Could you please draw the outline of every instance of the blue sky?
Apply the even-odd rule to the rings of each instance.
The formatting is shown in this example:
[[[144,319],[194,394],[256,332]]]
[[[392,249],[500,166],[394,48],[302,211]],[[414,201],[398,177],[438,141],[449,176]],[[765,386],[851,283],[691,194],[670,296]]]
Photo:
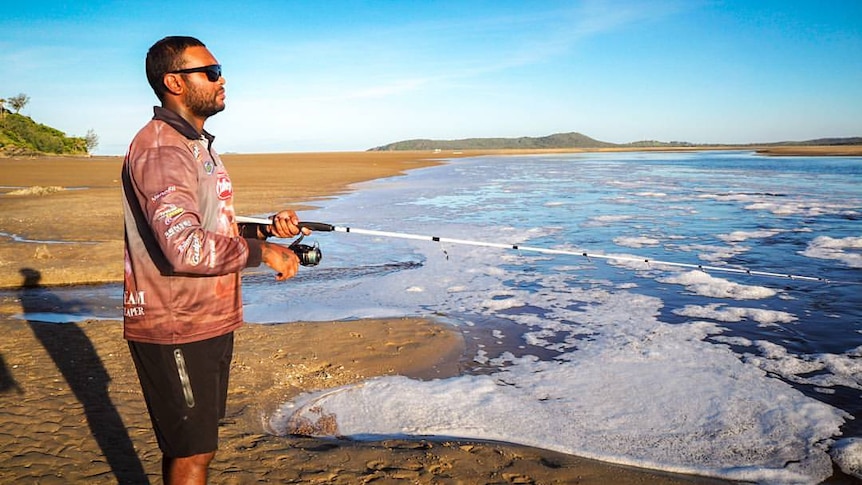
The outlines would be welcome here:
[[[246,153],[361,150],[403,139],[538,136],[574,130],[600,140],[619,143],[648,139],[702,143],[741,143],[808,139],[836,136],[862,136],[862,1],[681,0],[677,1],[384,1],[276,1],[254,0],[159,2],[104,1],[72,2],[29,0],[5,5],[0,20],[0,98],[25,93],[32,99],[22,113],[74,136],[93,128],[100,138],[97,154],[122,154],[138,129],[150,118],[156,99],[145,80],[144,59],[148,46],[168,34],[200,37],[224,66],[228,109],[207,121],[207,129],[216,135],[218,151]]]

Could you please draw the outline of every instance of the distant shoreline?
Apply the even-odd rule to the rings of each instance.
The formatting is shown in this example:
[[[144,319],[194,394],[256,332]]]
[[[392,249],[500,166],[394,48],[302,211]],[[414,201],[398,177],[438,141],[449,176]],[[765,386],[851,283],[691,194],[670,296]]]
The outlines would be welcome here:
[[[777,156],[862,156],[862,145],[838,145],[834,146],[813,146],[809,147],[803,146],[797,146],[775,147],[763,148],[755,150],[757,154]]]
[[[862,156],[862,145],[783,145],[779,146],[761,145],[692,145],[694,146],[618,147],[567,148],[525,149],[515,149],[413,150],[350,151],[272,152],[251,153],[231,152],[220,153],[221,157],[225,159],[252,156],[288,156],[293,157],[331,155],[337,156],[355,154],[392,154],[404,159],[435,158],[459,158],[488,155],[559,153],[585,153],[653,151],[664,152],[687,151],[752,151],[759,154],[777,156]],[[10,160],[65,159],[100,160],[121,159],[124,155],[66,155],[44,154],[20,156],[10,156],[0,153],[0,160]]]

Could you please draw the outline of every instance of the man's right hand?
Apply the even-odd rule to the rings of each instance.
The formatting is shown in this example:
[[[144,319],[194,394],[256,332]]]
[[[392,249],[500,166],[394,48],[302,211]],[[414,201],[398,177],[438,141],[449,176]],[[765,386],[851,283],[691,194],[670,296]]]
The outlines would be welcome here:
[[[299,259],[293,251],[286,247],[277,244],[262,242],[262,261],[268,266],[277,272],[276,281],[282,281],[288,279],[296,275],[300,265]]]

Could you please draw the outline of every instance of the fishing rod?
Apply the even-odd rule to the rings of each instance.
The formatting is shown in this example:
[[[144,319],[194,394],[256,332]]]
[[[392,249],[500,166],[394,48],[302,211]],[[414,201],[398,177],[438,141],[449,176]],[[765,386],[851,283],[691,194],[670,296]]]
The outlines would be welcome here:
[[[694,269],[706,272],[710,271],[758,276],[827,283],[862,284],[862,282],[840,281],[831,280],[821,277],[762,271],[748,269],[666,261],[628,256],[599,254],[521,245],[478,241],[405,233],[372,230],[333,225],[319,222],[300,222],[298,227],[320,232],[340,232],[382,237],[416,240],[514,250],[546,254],[576,256],[591,259],[600,259],[620,262],[641,263],[648,265],[653,264],[674,267]],[[312,266],[317,264],[322,256],[319,248],[306,245],[299,245],[296,249],[306,253],[317,252],[305,256],[299,255],[302,263],[307,266]],[[272,223],[270,219],[236,216],[237,223],[252,223],[268,225]]]

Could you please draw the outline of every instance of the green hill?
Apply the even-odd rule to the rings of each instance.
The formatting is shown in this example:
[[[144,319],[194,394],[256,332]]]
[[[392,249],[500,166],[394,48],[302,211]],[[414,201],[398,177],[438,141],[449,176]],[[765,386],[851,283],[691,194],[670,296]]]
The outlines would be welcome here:
[[[792,146],[835,146],[858,145],[862,144],[862,137],[845,137],[841,138],[822,138],[809,140],[801,142],[795,142],[791,141],[783,142],[778,142],[766,145],[783,146],[789,145]]]
[[[428,150],[485,150],[508,149],[543,149],[566,148],[601,148],[619,146],[615,144],[596,140],[577,132],[561,133],[540,137],[494,138],[472,138],[456,140],[440,140],[420,139],[401,141],[374,148],[368,151]]]
[[[83,155],[88,153],[88,140],[84,137],[69,137],[63,132],[54,128],[33,121],[30,117],[0,110],[0,156],[13,156],[47,154],[70,155]]]

